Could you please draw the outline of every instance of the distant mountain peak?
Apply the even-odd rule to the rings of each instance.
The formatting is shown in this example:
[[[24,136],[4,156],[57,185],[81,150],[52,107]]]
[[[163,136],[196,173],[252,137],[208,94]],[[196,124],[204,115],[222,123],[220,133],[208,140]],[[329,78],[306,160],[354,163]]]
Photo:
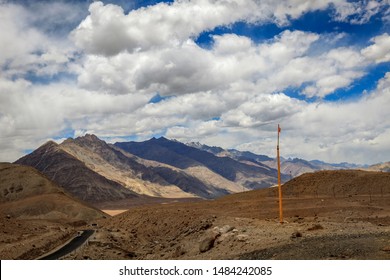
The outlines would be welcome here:
[[[84,146],[106,146],[107,144],[107,143],[96,136],[97,135],[91,134],[86,134],[86,135],[78,137],[71,141],[79,145]]]
[[[156,137],[152,137],[152,138],[146,141],[147,142],[161,143],[172,142],[174,141],[169,139],[168,139],[163,136],[157,138]]]
[[[55,147],[59,146],[56,142],[52,140],[48,140],[46,143],[41,146],[42,147],[48,147],[46,148],[51,147]]]
[[[82,136],[75,138],[81,140],[96,141],[100,141],[98,142],[103,141],[96,136],[97,135],[91,134],[86,134],[83,136]]]
[[[156,139],[159,141],[170,141],[172,140],[168,139],[163,136],[160,137]]]
[[[38,152],[42,152],[40,153],[52,150],[58,149],[59,145],[60,144],[58,144],[52,140],[50,140],[48,141],[39,147],[34,151],[31,153]]]

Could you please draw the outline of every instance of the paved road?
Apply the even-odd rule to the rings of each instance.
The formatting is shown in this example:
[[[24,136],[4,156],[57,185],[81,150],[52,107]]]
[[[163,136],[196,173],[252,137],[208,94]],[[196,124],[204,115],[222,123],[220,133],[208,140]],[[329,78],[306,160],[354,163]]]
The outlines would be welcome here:
[[[87,241],[87,239],[96,231],[92,230],[84,230],[81,235],[80,235],[76,237],[71,241],[67,244],[58,250],[48,255],[41,258],[39,259],[44,260],[55,260],[60,258],[70,253],[78,248]]]

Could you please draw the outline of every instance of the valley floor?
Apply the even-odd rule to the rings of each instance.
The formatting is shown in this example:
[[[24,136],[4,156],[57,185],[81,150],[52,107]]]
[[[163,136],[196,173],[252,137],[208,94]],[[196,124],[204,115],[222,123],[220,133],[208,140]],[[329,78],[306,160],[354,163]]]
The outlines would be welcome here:
[[[65,226],[38,220],[32,221],[2,218],[2,232],[0,236],[0,251],[1,259],[34,259],[53,249],[73,236],[78,230],[92,228],[95,232],[86,244],[63,259],[385,259],[390,260],[390,195],[333,197],[285,197],[284,202],[284,223],[280,225],[278,215],[278,202],[275,196],[263,190],[230,195],[214,201],[178,202],[138,205],[129,205],[130,210],[85,226],[70,225]],[[126,202],[122,201],[118,210],[123,211]],[[109,209],[114,210],[116,205],[111,205]]]

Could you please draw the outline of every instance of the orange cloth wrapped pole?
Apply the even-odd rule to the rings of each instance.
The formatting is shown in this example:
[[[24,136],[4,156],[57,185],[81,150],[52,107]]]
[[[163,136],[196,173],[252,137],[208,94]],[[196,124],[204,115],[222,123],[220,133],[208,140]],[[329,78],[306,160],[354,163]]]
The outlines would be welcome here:
[[[279,145],[279,141],[281,129],[278,123],[278,130],[277,149],[277,157],[278,175],[278,183],[279,201],[279,214],[280,222],[282,225],[283,221],[283,214],[282,195],[281,181],[280,160],[280,156]]]

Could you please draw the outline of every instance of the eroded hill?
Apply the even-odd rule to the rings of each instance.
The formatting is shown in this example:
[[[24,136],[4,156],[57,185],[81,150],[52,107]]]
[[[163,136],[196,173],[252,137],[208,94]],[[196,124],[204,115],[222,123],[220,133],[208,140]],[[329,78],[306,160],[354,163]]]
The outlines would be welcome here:
[[[7,163],[0,163],[0,259],[27,259],[37,257],[59,245],[64,242],[77,232],[74,226],[85,225],[108,216],[99,210],[87,205],[79,200],[66,193],[58,186],[38,171],[31,167]]]

